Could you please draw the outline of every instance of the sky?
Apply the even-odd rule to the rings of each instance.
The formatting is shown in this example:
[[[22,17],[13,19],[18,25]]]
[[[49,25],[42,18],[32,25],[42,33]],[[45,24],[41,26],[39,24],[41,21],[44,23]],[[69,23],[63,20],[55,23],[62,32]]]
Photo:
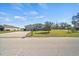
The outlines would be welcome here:
[[[0,3],[0,24],[5,24],[17,26],[22,27],[26,26],[24,25],[39,23],[43,23],[47,21],[54,22],[55,23],[66,22],[70,24],[71,24],[72,18],[72,16],[76,15],[79,11],[79,4],[78,3],[74,4],[76,3]]]

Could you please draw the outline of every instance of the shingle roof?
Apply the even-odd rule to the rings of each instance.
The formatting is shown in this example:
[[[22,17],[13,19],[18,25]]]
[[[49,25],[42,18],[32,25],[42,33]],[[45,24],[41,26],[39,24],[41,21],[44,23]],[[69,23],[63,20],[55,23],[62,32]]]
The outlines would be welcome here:
[[[18,28],[20,27],[16,27],[11,25],[3,25],[5,29],[6,28]]]

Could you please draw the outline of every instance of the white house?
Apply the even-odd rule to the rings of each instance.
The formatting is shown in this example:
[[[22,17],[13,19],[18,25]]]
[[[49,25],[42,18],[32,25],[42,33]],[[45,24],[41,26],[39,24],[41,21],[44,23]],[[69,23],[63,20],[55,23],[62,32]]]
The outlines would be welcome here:
[[[18,27],[13,26],[9,25],[2,25],[4,26],[4,30],[9,31],[16,31],[21,29]]]

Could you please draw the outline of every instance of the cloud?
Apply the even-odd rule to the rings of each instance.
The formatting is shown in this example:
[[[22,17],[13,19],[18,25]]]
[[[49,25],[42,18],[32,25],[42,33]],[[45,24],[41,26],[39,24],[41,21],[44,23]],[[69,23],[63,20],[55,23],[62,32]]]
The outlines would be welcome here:
[[[0,17],[0,20],[6,21],[3,23],[8,22],[12,21],[12,19],[7,17],[6,17]]]
[[[10,17],[7,17],[11,15],[9,14],[8,14],[5,12],[0,12],[0,19],[6,21],[7,22],[11,21]]]
[[[11,4],[13,9],[20,11],[22,11],[22,9],[23,5],[20,3],[15,3]]]
[[[17,7],[14,7],[15,10],[22,11],[22,9],[21,8],[16,6]]]
[[[29,13],[32,15],[38,15],[38,12],[36,11],[30,11]]]
[[[45,16],[36,16],[36,18],[40,19],[47,18]]]
[[[20,18],[22,17],[19,16],[14,16],[15,19]]]
[[[18,12],[24,14],[22,15],[27,15],[27,14],[24,10],[23,8],[25,8],[23,4],[21,3],[13,3],[12,5],[11,3],[13,10],[14,10]]]
[[[22,16],[14,16],[15,19],[26,20],[26,17]]]
[[[41,3],[37,4],[42,8],[45,9],[49,8],[48,7],[46,3]]]
[[[12,20],[8,18],[7,18],[3,19],[8,22]]]
[[[10,18],[11,14],[11,13],[4,12],[0,11],[0,17],[5,18],[9,16]]]

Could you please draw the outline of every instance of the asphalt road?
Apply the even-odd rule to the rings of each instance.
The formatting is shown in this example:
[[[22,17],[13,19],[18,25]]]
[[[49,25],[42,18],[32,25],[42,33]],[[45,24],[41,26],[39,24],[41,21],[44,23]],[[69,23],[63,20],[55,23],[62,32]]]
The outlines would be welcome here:
[[[0,34],[0,38],[19,38],[27,36],[26,35],[29,31],[28,32],[24,31],[20,31],[16,32],[13,32]]]
[[[29,32],[14,32],[10,33],[0,34],[0,55],[3,56],[79,56],[79,37],[30,37],[22,38]]]
[[[22,38],[20,37],[16,38],[6,37],[8,38],[3,37],[5,38],[0,38],[0,55],[3,56],[79,56],[79,38],[77,37],[30,37]],[[21,35],[20,32],[19,35]],[[17,32],[16,35],[18,34]]]

